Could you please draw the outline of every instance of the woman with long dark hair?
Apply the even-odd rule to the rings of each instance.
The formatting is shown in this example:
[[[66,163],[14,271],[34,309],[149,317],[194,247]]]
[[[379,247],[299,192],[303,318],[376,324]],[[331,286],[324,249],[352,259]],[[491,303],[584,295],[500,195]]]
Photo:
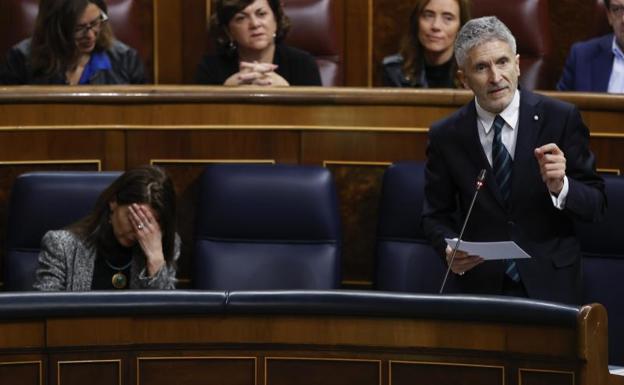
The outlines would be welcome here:
[[[0,68],[0,84],[137,84],[145,82],[143,65],[136,51],[114,38],[111,28],[108,23],[107,6],[104,0],[41,0],[32,38],[27,39],[17,44],[9,51],[5,62]]]
[[[171,179],[159,167],[145,166],[127,171],[112,183],[98,198],[93,211],[86,217],[65,229],[46,232],[43,238],[34,288],[45,291],[75,291],[117,289],[175,289],[176,262],[180,253],[180,242],[175,230],[175,193]]]

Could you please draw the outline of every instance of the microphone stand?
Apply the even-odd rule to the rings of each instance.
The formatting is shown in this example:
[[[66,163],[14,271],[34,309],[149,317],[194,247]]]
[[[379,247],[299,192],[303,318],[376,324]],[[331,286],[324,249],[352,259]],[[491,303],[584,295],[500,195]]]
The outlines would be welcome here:
[[[451,268],[453,262],[460,244],[466,227],[472,211],[474,205],[479,191],[484,184],[486,173],[486,169],[482,169],[479,174],[476,183],[476,188],[470,205],[467,214],[465,218],[457,241],[452,251],[451,259],[448,263],[448,267],[445,274],[444,278],[438,294],[442,294],[450,272]]]

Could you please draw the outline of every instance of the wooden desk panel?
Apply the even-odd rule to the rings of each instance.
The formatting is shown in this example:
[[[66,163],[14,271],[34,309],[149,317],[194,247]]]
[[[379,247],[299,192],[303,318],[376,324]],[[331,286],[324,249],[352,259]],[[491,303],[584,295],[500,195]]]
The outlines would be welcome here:
[[[331,384],[400,384],[418,378],[424,384],[436,383],[447,384],[462,383],[468,378],[472,384],[541,384],[545,383],[591,385],[624,384],[622,377],[610,376],[607,371],[606,312],[600,304],[583,307],[576,326],[524,325],[504,322],[452,321],[436,319],[356,316],[267,314],[161,315],[56,318],[46,317],[39,321],[46,336],[45,342],[36,348],[38,355],[33,355],[33,347],[27,342],[7,348],[0,346],[0,378],[8,378],[17,383],[37,383],[38,371],[44,371],[42,383],[84,384],[87,378],[94,378],[88,383],[163,383],[200,384],[199,379],[206,379],[207,383],[282,384],[297,373],[308,373],[299,383],[317,383],[314,379]],[[4,324],[0,324],[0,332],[7,332]]]

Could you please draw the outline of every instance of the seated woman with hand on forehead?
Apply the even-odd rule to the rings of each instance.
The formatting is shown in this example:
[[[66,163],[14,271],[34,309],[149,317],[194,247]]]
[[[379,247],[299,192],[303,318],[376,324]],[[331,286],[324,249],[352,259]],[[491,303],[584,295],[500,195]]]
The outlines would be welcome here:
[[[218,53],[205,55],[199,66],[196,78],[197,83],[203,84],[237,86],[242,85],[273,86],[321,86],[321,81],[319,71],[314,58],[308,53],[281,43],[289,28],[289,22],[283,10],[280,0],[216,0],[216,11],[211,20],[211,32],[215,37]]]
[[[4,62],[0,68],[0,84],[66,84],[70,85],[87,84],[136,84],[145,83],[143,64],[136,51],[114,38],[108,19],[105,0],[41,0],[37,17],[33,36],[19,43],[10,49]]]
[[[65,229],[48,231],[43,238],[34,288],[43,291],[74,291],[132,289],[175,289],[176,262],[180,254],[180,239],[175,230],[175,194],[172,181],[159,167],[145,166],[127,171],[114,181],[98,198],[93,211],[87,216]]]

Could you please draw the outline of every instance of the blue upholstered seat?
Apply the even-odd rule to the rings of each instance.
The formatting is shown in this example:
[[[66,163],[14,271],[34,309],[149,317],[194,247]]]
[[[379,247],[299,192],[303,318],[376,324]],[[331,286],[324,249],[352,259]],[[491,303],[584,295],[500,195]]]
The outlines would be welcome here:
[[[9,206],[7,244],[4,272],[5,290],[31,290],[34,282],[41,239],[48,230],[59,229],[68,225],[89,213],[99,195],[121,173],[115,172],[35,172],[20,175],[15,181],[12,188]]]
[[[199,205],[196,217],[196,237],[194,259],[194,283],[196,288],[217,290],[320,289],[338,288],[340,280],[340,223],[335,189],[332,176],[327,169],[319,167],[284,165],[230,164],[215,164],[207,167],[201,177]]]
[[[576,230],[580,241],[583,254],[584,290],[584,303],[598,302],[604,305],[608,311],[609,333],[609,364],[624,366],[624,286],[621,281],[624,277],[624,245],[622,241],[624,234],[624,176],[604,175],[608,206],[608,210],[602,222],[595,224],[576,224]]]
[[[376,266],[376,286],[378,290],[430,293],[438,293],[446,270],[446,267],[440,256],[433,250],[421,227],[421,215],[424,196],[424,163],[418,162],[402,162],[391,165],[384,174],[381,197],[377,235]],[[454,291],[453,277],[450,276],[444,293]]]

